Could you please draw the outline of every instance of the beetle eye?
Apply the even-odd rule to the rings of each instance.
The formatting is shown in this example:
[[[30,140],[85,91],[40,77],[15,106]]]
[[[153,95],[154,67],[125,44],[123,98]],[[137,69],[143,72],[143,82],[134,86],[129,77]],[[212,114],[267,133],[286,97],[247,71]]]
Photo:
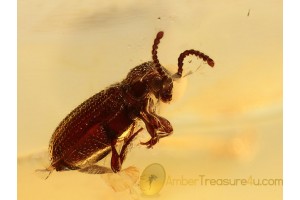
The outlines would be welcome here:
[[[154,77],[151,81],[151,88],[155,91],[159,91],[162,87],[162,79],[159,77],[158,76]]]

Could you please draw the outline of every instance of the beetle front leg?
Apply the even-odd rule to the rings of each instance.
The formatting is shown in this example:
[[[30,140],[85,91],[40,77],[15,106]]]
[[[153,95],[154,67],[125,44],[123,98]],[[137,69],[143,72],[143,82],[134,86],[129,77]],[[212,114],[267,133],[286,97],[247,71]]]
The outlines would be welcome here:
[[[158,142],[160,138],[165,137],[169,135],[173,132],[173,128],[170,122],[166,119],[160,116],[159,116],[155,113],[154,104],[152,99],[148,99],[143,111],[141,113],[141,117],[142,121],[145,123],[146,128],[149,133],[151,137],[151,139],[144,143],[140,143],[144,145],[145,145],[149,148],[150,148]]]
[[[154,124],[150,122],[152,121],[147,120],[147,117],[144,116],[142,119],[145,124],[147,130],[151,137],[152,138],[148,141],[146,142],[142,142],[139,144],[146,145],[148,149],[149,148],[150,148],[157,143],[159,139],[158,136],[158,135],[153,125]]]

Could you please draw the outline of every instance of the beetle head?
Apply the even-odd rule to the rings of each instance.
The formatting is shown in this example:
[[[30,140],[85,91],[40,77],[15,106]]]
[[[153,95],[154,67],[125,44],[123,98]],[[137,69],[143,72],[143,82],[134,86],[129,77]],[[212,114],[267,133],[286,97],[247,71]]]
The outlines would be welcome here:
[[[198,51],[191,49],[192,50],[187,50],[180,54],[178,61],[178,71],[173,75],[161,65],[158,59],[157,55],[157,51],[160,41],[164,34],[161,30],[156,36],[154,43],[152,47],[152,62],[147,62],[132,69],[125,80],[126,83],[130,85],[130,93],[133,97],[138,98],[144,97],[146,94],[150,93],[154,94],[157,99],[161,100],[166,103],[170,102],[172,99],[173,85],[173,81],[177,79],[182,77],[183,66],[183,62],[184,58],[190,55],[194,55],[202,59],[208,63],[212,68],[214,65],[214,61],[206,55]]]
[[[157,75],[153,77],[150,82],[149,87],[151,91],[156,97],[156,98],[161,100],[166,103],[170,102],[172,99],[173,86],[173,82],[172,78],[168,75],[164,76]]]

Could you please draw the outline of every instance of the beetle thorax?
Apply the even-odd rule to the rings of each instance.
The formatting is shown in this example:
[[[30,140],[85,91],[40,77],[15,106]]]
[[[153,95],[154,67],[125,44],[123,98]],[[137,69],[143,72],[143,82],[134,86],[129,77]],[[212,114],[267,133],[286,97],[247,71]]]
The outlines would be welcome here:
[[[161,69],[164,70],[164,77],[159,73],[155,67],[153,62],[146,62],[132,69],[129,73],[124,81],[123,80],[124,85],[127,85],[127,90],[130,94],[129,95],[137,99],[142,99],[152,94],[159,100],[161,100],[164,102],[170,102],[172,98],[172,93],[173,83],[172,79],[169,74],[171,74],[164,68]]]

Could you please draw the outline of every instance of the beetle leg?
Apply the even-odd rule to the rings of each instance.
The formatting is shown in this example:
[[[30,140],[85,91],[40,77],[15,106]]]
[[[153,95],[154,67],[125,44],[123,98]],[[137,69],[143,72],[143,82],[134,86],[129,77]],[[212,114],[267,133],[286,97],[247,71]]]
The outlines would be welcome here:
[[[157,115],[155,112],[155,108],[152,99],[148,99],[147,103],[144,109],[141,113],[141,118],[142,120],[145,124],[146,128],[149,133],[151,137],[151,139],[144,143],[140,143],[144,145],[145,145],[149,148],[150,148],[158,142],[160,138],[165,137],[171,134],[173,130],[173,128],[170,122],[166,119],[162,117]]]
[[[142,119],[145,124],[147,130],[151,137],[151,139],[149,141],[145,142],[141,142],[142,145],[146,145],[148,149],[149,148],[150,148],[157,143],[159,139],[158,136],[157,131],[156,133],[155,125],[152,125],[156,122],[155,121],[151,121],[154,123],[151,123],[150,119],[149,121],[149,117],[144,116]]]
[[[117,142],[117,140],[114,140],[111,145],[112,154],[111,161],[111,168],[115,173],[121,170],[121,164],[120,157],[117,151],[115,146]]]
[[[126,139],[124,144],[123,145],[121,150],[120,153],[121,165],[125,159],[126,156],[128,151],[128,147],[136,136],[137,136],[138,133],[144,129],[142,128],[139,129],[139,130],[132,134]],[[133,129],[132,127],[132,133],[133,131],[134,127]]]
[[[112,142],[111,145],[112,152],[111,165],[112,170],[116,173],[117,172],[121,170],[122,163],[124,162],[126,156],[128,151],[128,147],[140,131],[142,131],[143,128],[141,128],[137,131],[133,133],[135,126],[133,126],[130,131],[130,134],[128,138],[124,140],[124,143],[121,149],[120,154],[117,152],[116,147],[117,139]]]

